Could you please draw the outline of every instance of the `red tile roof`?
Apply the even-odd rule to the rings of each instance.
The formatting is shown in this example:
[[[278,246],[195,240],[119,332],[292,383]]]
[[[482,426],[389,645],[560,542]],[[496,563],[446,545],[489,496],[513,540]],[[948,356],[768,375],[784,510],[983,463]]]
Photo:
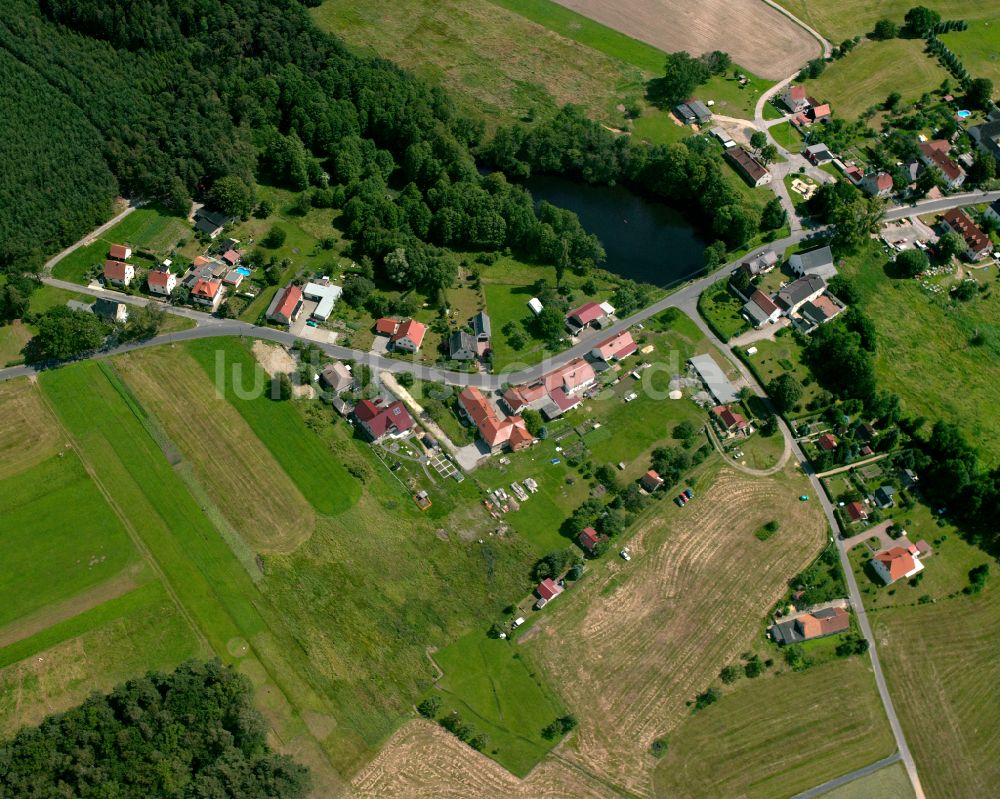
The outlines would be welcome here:
[[[296,308],[302,300],[302,289],[298,286],[294,285],[290,285],[286,288],[282,298],[272,314],[276,315],[280,315],[290,320]]]
[[[107,279],[122,281],[125,279],[126,271],[131,265],[121,261],[113,260],[106,260],[104,267],[104,274]]]
[[[549,600],[561,593],[563,588],[550,578],[546,578],[537,586],[536,591],[537,593],[542,599]]]
[[[640,481],[644,488],[650,491],[653,491],[663,485],[664,481],[655,470],[649,470],[642,477]]]
[[[566,392],[570,393],[594,381],[597,378],[592,366],[581,357],[572,361],[561,368],[547,374],[543,379],[546,389],[550,392],[556,388],[563,388]]]
[[[729,406],[723,405],[713,407],[712,411],[728,431],[734,428],[740,430],[744,430],[748,425],[746,419],[740,414],[731,410]]]
[[[825,451],[831,451],[837,447],[837,439],[832,435],[828,433],[820,436],[817,441],[819,448]]]
[[[166,287],[171,276],[171,273],[167,271],[148,271],[147,276],[148,284],[151,286]]]
[[[507,405],[514,412],[541,400],[547,393],[544,384],[539,383],[531,386],[514,386],[507,390],[502,396]]]
[[[944,221],[963,238],[969,250],[977,253],[991,247],[990,237],[982,231],[962,209],[956,208],[947,212],[944,216]]]
[[[377,405],[369,400],[363,400],[355,406],[354,413],[356,418],[365,424],[376,440],[391,432],[404,432],[412,427],[414,423],[406,408],[399,400],[384,406]]]
[[[109,250],[109,254],[112,259],[125,259],[129,257],[130,249],[124,245],[116,244],[111,244]]]
[[[405,339],[409,340],[416,349],[420,347],[426,333],[426,326],[414,319],[410,319],[399,325],[391,340],[395,342]]]
[[[207,280],[199,279],[195,284],[191,292],[192,295],[202,297],[208,299],[214,299],[222,287],[221,281],[215,280]]]
[[[599,351],[601,358],[606,361],[615,360],[621,360],[637,351],[637,346],[633,339],[632,334],[628,331],[623,331],[597,345],[594,349]]]
[[[395,334],[400,324],[398,320],[384,317],[377,320],[375,324],[375,332],[378,334],[391,336]]]
[[[787,91],[790,98],[794,101],[800,101],[806,99],[806,91],[804,86],[800,85],[791,85]]]
[[[231,249],[222,255],[222,259],[232,266],[238,263],[241,257],[241,253],[237,251]]]
[[[891,581],[895,581],[903,577],[915,568],[916,564],[910,552],[903,548],[897,546],[878,553],[874,556],[874,560],[878,561],[887,569]]]
[[[585,527],[578,536],[578,542],[583,549],[588,552],[593,552],[594,547],[599,543],[608,541],[608,537],[598,533],[593,527]]]
[[[581,325],[587,325],[605,316],[605,312],[598,303],[593,302],[589,302],[569,312],[566,318],[574,321]]]
[[[949,147],[948,143],[941,140],[937,140],[929,142],[923,142],[918,145],[923,155],[942,171],[948,181],[953,181],[959,178],[963,173],[961,169],[947,154]]]
[[[811,113],[812,119],[819,119],[830,116],[832,114],[832,110],[829,104],[822,104],[813,107]]]
[[[861,502],[850,502],[845,509],[847,514],[852,521],[857,521],[867,519],[867,510]]]
[[[799,626],[804,640],[828,635],[847,630],[850,625],[850,615],[845,609],[837,607],[830,609],[832,613],[825,613],[821,618],[811,614],[806,614],[795,619],[795,623]]]
[[[514,450],[522,448],[533,440],[521,416],[512,416],[501,419],[492,405],[477,387],[467,387],[460,393],[458,400],[462,408],[476,426],[481,436],[492,448],[507,444]]]
[[[770,297],[757,288],[751,295],[750,300],[762,310],[766,315],[770,316],[779,310],[778,306],[773,301]]]

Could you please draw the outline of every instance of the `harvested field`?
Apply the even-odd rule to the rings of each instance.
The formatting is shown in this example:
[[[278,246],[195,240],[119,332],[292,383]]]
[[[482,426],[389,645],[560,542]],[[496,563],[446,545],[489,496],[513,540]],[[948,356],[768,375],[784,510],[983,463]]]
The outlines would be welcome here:
[[[820,55],[820,45],[811,35],[778,11],[757,0],[634,0],[629,3],[609,3],[598,0],[554,0],[559,4],[666,52],[685,50],[695,55],[718,49],[728,52],[735,62],[763,77],[778,80],[796,71],[808,60]],[[733,30],[738,30],[739,36],[733,36]]]
[[[293,394],[297,397],[313,398],[316,394],[314,387],[308,384],[304,385],[300,383],[296,374],[297,363],[285,347],[267,343],[261,340],[255,340],[252,345],[252,353],[266,373],[273,378],[281,374],[290,375],[293,385]]]
[[[665,503],[661,515],[639,530],[630,544],[632,562],[610,561],[552,609],[550,617],[539,622],[542,630],[526,645],[579,723],[575,750],[563,749],[563,756],[639,796],[651,796],[653,759],[648,750],[653,740],[674,730],[690,713],[685,703],[712,684],[721,667],[746,650],[760,631],[765,615],[785,587],[788,578],[808,565],[825,538],[826,524],[815,506],[797,501],[803,485],[791,469],[772,478],[752,479],[724,469],[711,484],[696,486],[696,500],[681,510]],[[752,532],[772,517],[782,521],[781,533],[763,543]]]
[[[198,363],[183,349],[158,348],[115,359],[115,366],[143,406],[156,417],[170,440],[192,464],[197,480],[228,521],[255,550],[288,553],[309,538],[315,526],[315,512],[239,413],[228,402],[217,396],[215,388]]]
[[[58,451],[63,436],[58,425],[44,406],[36,384],[27,378],[0,383],[0,479],[24,471]]]
[[[550,757],[537,766],[524,780],[518,779],[491,760],[462,743],[435,724],[422,721],[412,721],[401,728],[385,745],[379,755],[354,778],[348,796],[353,799],[494,799],[501,796],[510,799],[612,799],[617,793],[560,760]]]
[[[870,616],[888,686],[914,758],[928,799],[958,799],[994,795],[1000,780],[1000,705],[995,700],[996,686],[1000,680],[1000,592],[991,584],[981,595],[941,600],[933,604],[886,609]],[[927,569],[934,566],[932,557]]]

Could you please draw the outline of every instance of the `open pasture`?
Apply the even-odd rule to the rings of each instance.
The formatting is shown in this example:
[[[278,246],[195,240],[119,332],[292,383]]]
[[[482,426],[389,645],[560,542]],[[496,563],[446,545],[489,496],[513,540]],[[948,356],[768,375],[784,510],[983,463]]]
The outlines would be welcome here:
[[[797,500],[804,484],[791,470],[767,479],[751,479],[724,469],[713,479],[707,476],[695,485],[696,499],[682,510],[669,504],[635,534],[630,543],[632,561],[608,560],[593,568],[590,576],[546,613],[525,645],[554,685],[558,683],[565,705],[580,718],[576,747],[562,756],[601,774],[628,792],[650,794],[653,759],[648,750],[654,738],[673,732],[690,712],[685,704],[714,682],[720,668],[751,645],[769,608],[785,589],[787,578],[812,561],[825,536],[825,523],[815,507]],[[763,543],[752,532],[772,517],[781,520],[781,532]]]
[[[58,452],[63,442],[61,430],[44,405],[35,383],[26,379],[18,379],[0,383],[0,480],[23,471]]]

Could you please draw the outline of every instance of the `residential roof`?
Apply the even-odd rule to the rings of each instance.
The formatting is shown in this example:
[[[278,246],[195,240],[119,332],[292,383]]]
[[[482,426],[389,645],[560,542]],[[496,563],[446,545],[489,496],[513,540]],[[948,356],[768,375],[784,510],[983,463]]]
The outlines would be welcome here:
[[[104,266],[104,274],[106,278],[113,280],[123,281],[126,276],[127,270],[132,268],[132,266],[122,261],[114,260],[106,260]]]
[[[197,296],[209,299],[214,299],[221,289],[222,285],[221,281],[217,280],[209,280],[199,279],[191,290],[191,294]]]
[[[653,491],[663,485],[664,481],[655,470],[649,470],[639,479],[642,486],[648,490]]]
[[[751,179],[755,183],[769,173],[766,167],[759,161],[745,148],[741,146],[737,146],[725,150],[725,156]]]
[[[807,96],[805,87],[801,85],[791,85],[786,90],[786,95],[795,102],[805,100]]]
[[[375,332],[378,334],[391,336],[394,335],[400,324],[398,320],[390,318],[382,317],[375,321]]]
[[[356,418],[367,425],[373,436],[377,439],[393,431],[404,432],[413,426],[413,421],[402,402],[396,401],[384,406],[377,405],[369,400],[363,400],[355,406],[354,413]]]
[[[458,401],[466,413],[476,426],[483,440],[493,448],[508,443],[512,449],[516,449],[532,440],[532,436],[528,432],[524,421],[520,416],[500,417],[494,407],[478,388],[468,386],[459,394]]]
[[[125,308],[125,304],[115,300],[104,298],[97,298],[93,305],[93,310],[95,314],[103,318],[112,320],[116,320],[120,309]]]
[[[637,351],[637,346],[630,332],[626,330],[621,332],[597,345],[594,349],[604,361],[617,360],[621,360]]]
[[[502,396],[507,405],[515,412],[519,411],[521,408],[528,407],[543,400],[547,395],[547,389],[543,383],[537,383],[530,386],[515,386],[508,389]]]
[[[554,388],[563,388],[567,393],[571,393],[592,382],[597,378],[592,366],[582,358],[577,358],[560,368],[546,375],[543,380],[547,390],[551,392]]]
[[[776,296],[776,304],[783,309],[787,310],[799,305],[812,295],[826,288],[826,283],[823,278],[814,274],[808,273],[779,290]]]
[[[834,318],[843,310],[843,306],[834,301],[831,295],[825,293],[813,300],[805,303],[800,307],[799,312],[801,316],[816,325],[821,325]]]
[[[297,307],[301,302],[303,296],[301,287],[293,285],[289,285],[280,296],[276,306],[267,314],[270,316],[275,316],[279,315],[284,318],[290,320],[294,314]]]
[[[224,261],[231,265],[238,263],[242,254],[232,249],[229,249],[221,256]]]
[[[472,325],[474,332],[477,337],[491,338],[491,321],[489,315],[484,311],[480,311],[472,317]]]
[[[475,337],[464,331],[454,331],[449,338],[449,354],[453,359],[458,354],[464,351],[469,352],[473,356],[475,355],[477,342]]]
[[[728,431],[734,428],[740,430],[744,430],[748,425],[745,417],[738,413],[731,410],[728,405],[720,405],[713,408],[712,411]]]
[[[823,246],[812,250],[796,253],[791,256],[800,267],[804,275],[811,273],[818,274],[818,270],[835,265],[832,250],[829,246]]]
[[[224,274],[223,281],[226,285],[230,285],[235,287],[239,286],[245,277],[243,273],[235,269],[233,269]]]
[[[147,273],[147,281],[150,286],[157,286],[165,289],[170,279],[173,275],[167,270],[152,270]]]
[[[800,615],[775,624],[771,630],[772,637],[779,643],[790,644],[838,633],[848,630],[850,626],[850,614],[843,607],[828,607]]]
[[[736,390],[725,376],[721,368],[709,354],[704,354],[691,357],[689,362],[699,375],[701,379],[707,386],[709,391],[718,403],[724,404],[736,401],[738,397]]]
[[[589,324],[600,319],[606,315],[599,303],[589,302],[567,313],[566,318],[575,321],[582,326]]]
[[[819,119],[830,116],[832,113],[831,105],[827,104],[814,105],[809,113],[813,119]]]
[[[879,487],[874,493],[874,496],[877,502],[881,505],[891,505],[894,500],[894,487],[887,485]]]
[[[578,534],[578,541],[581,547],[588,552],[592,552],[594,548],[598,543],[608,540],[607,536],[600,534],[592,527],[586,527]]]
[[[855,501],[846,505],[845,510],[847,514],[852,521],[857,521],[867,519],[868,513],[866,507],[861,502]]]
[[[232,217],[226,215],[220,212],[209,210],[203,207],[196,214],[196,222],[204,222],[206,226],[210,226],[212,230],[223,227],[231,221]]]
[[[411,342],[416,349],[420,347],[426,333],[426,326],[414,319],[410,319],[399,325],[391,340],[395,342],[399,341],[405,338]]]
[[[550,578],[546,578],[536,587],[536,591],[539,596],[546,601],[550,600],[562,592],[563,588]]]
[[[838,443],[835,437],[828,433],[820,436],[817,440],[818,447],[825,451],[831,451],[837,448]]]
[[[343,391],[350,387],[354,382],[354,377],[346,365],[340,362],[333,362],[324,366],[320,373],[321,380],[335,392]]]
[[[893,181],[892,176],[884,172],[878,173],[871,173],[864,178],[864,182],[866,186],[870,186],[877,193],[881,193],[893,189]]]
[[[341,286],[331,283],[327,277],[323,279],[307,283],[303,288],[303,296],[312,300],[318,300],[318,304],[312,313],[314,317],[324,320],[328,319],[332,312],[336,302],[341,297],[343,290]]]
[[[875,554],[873,560],[880,562],[886,569],[892,582],[905,576],[916,568],[916,563],[910,552],[902,547],[896,546]]]
[[[941,170],[948,181],[954,181],[964,174],[963,170],[947,155],[950,145],[945,140],[936,140],[928,142],[921,142],[918,146],[923,156]]]
[[[960,207],[948,211],[944,216],[944,221],[964,239],[968,249],[974,252],[980,252],[991,245],[990,237],[980,229],[966,213]]]
[[[761,290],[757,289],[751,295],[749,302],[755,305],[768,317],[780,309],[773,300]]]
[[[112,259],[121,260],[127,259],[131,252],[130,248],[124,245],[116,244],[111,244],[109,250],[109,254]]]

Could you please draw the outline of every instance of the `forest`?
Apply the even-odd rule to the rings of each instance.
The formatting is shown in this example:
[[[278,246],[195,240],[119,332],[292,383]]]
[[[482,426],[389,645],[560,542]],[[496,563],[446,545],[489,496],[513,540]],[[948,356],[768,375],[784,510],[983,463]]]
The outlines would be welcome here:
[[[604,258],[598,241],[583,230],[575,216],[550,207],[537,213],[530,194],[501,175],[480,175],[471,150],[481,143],[483,123],[457,115],[447,94],[384,60],[352,55],[337,39],[317,29],[297,0],[152,0],[114,5],[96,0],[11,0],[0,14],[0,74],[15,91],[3,99],[1,158],[15,167],[0,174],[0,268],[12,275],[36,271],[45,254],[73,241],[106,215],[114,193],[154,200],[181,214],[194,198],[209,198],[244,216],[257,179],[301,191],[310,189],[313,204],[339,208],[356,257],[369,256],[387,279],[431,293],[454,280],[454,266],[440,247],[493,251],[509,248],[526,259],[551,263],[562,257],[583,268]],[[394,261],[385,257],[401,250],[406,269]],[[4,301],[7,318],[20,302]]]
[[[146,799],[150,797],[222,797],[297,799],[306,795],[309,785],[308,771],[289,757],[272,752],[266,742],[266,723],[253,706],[249,679],[216,661],[186,661],[170,674],[151,672],[117,686],[108,695],[93,693],[83,704],[64,713],[50,716],[36,727],[23,727],[10,742],[0,743],[0,799],[48,799],[61,796],[83,799]]]

